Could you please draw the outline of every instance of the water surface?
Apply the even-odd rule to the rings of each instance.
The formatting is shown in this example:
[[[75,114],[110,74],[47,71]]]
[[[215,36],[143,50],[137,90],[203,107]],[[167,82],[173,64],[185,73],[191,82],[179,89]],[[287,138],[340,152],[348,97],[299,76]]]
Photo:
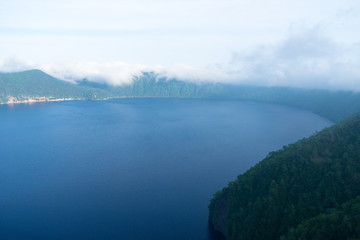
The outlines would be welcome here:
[[[120,99],[108,101],[79,101],[7,106],[0,106],[0,239],[87,239],[115,239],[138,240],[148,239],[199,240],[217,239],[210,232],[207,221],[208,203],[213,194],[263,158],[267,153],[318,131],[332,123],[307,111],[275,105],[234,101],[191,100],[181,99]]]

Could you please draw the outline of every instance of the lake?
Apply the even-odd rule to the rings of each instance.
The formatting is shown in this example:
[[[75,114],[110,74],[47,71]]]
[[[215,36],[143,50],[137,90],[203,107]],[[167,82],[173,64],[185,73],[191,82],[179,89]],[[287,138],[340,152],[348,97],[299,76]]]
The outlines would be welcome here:
[[[234,101],[175,99],[118,99],[106,101],[76,101],[49,103],[23,104],[0,107],[0,239],[26,240],[31,239],[79,239],[170,240],[212,240],[217,239],[207,222],[209,200],[215,192],[265,157],[268,153],[331,125],[331,122],[307,111],[271,104]]]

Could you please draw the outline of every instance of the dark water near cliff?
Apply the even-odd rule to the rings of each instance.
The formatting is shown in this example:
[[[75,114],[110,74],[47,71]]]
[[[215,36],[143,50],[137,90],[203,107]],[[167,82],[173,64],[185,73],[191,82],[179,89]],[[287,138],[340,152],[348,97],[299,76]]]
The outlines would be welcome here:
[[[195,240],[216,239],[210,232],[207,221],[207,202],[215,192],[260,160],[269,152],[330,125],[329,121],[308,112],[276,105],[230,101],[187,100],[175,99],[121,99],[119,100],[90,102],[86,101],[10,106],[0,106],[0,239],[87,239],[118,239],[135,240],[152,239]]]

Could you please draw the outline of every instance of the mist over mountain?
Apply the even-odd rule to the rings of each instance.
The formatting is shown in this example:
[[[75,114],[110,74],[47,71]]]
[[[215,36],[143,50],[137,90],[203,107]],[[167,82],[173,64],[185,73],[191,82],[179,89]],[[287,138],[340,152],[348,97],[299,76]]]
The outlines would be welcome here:
[[[224,83],[202,82],[183,81],[175,78],[169,79],[152,72],[144,72],[139,76],[133,78],[132,82],[118,86],[110,85],[103,81],[91,81],[85,78],[74,83],[60,80],[39,70],[31,70],[27,71],[14,73],[0,73],[0,102],[7,103],[69,99],[78,100],[103,100],[111,98],[127,97],[131,97],[192,98],[219,99],[233,99],[245,101],[253,101],[279,104],[308,110],[336,122],[343,120],[354,115],[360,111],[360,93],[349,91],[337,91],[282,87],[266,87]]]
[[[75,82],[85,79],[89,81],[116,86],[131,84],[133,80],[142,75],[143,72],[154,72],[159,78],[178,79],[184,81],[198,83],[226,83],[259,86],[295,87],[300,88],[338,90],[360,91],[360,44],[340,44],[325,35],[322,25],[303,30],[290,30],[286,38],[273,44],[260,45],[250,49],[241,51],[233,51],[231,55],[227,61],[200,66],[178,63],[171,65],[151,64],[133,64],[122,61],[75,61],[44,63],[28,62],[13,58],[0,59],[0,72],[13,72],[34,69],[39,69],[59,79]]]

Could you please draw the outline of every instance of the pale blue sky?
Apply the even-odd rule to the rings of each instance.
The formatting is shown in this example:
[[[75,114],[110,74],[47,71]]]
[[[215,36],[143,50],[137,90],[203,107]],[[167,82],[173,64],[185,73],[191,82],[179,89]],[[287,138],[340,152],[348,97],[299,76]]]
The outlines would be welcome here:
[[[139,0],[103,0],[99,1],[89,0],[26,0],[0,0],[0,71],[11,71],[37,67],[62,78],[74,79],[84,77],[93,78],[101,76],[115,84],[130,80],[131,76],[145,70],[153,70],[168,76],[194,80],[229,81],[271,85],[310,86],[332,88],[337,87],[351,89],[360,89],[360,1],[354,0],[335,1],[311,0],[296,1],[274,0]]]

